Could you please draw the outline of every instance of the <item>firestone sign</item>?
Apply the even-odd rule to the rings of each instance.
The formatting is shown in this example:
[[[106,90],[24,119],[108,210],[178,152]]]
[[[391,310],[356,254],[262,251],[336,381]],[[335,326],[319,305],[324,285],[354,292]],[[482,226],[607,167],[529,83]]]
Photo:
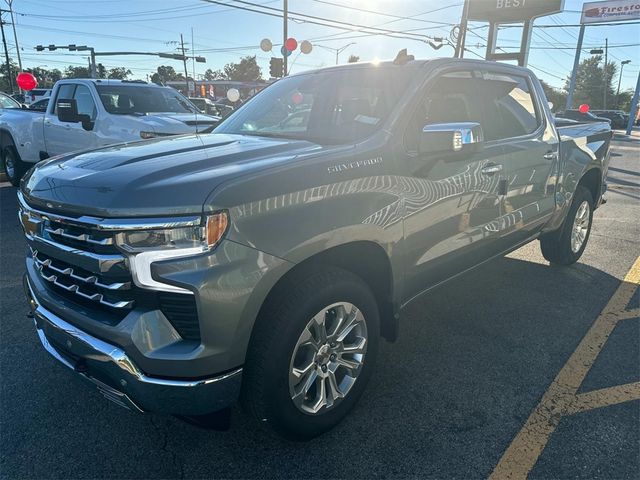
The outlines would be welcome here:
[[[597,2],[586,3],[583,5],[581,24],[597,23],[602,23],[618,21],[636,20],[640,20],[640,0],[610,0]]]
[[[498,23],[503,23],[524,22],[540,16],[549,15],[563,11],[564,0],[469,0],[468,11],[468,19],[471,20]]]

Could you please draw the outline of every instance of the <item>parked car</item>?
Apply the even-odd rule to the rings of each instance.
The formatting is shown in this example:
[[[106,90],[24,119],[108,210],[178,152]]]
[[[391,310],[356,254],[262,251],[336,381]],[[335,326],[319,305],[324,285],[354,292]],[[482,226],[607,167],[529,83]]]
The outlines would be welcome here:
[[[257,420],[292,438],[311,438],[335,426],[354,406],[374,372],[380,337],[395,340],[408,303],[467,270],[538,239],[546,260],[564,266],[578,261],[588,243],[594,210],[602,204],[612,132],[607,121],[555,126],[540,83],[530,70],[496,62],[444,59],[347,65],[289,75],[265,89],[217,127],[213,134],[180,136],[63,155],[36,166],[24,177],[19,194],[20,217],[30,249],[26,262],[25,288],[43,347],[62,364],[95,384],[105,397],[132,410],[177,414],[198,422],[239,400]]]
[[[25,99],[24,104],[29,105],[43,98],[50,97],[53,89],[35,89],[28,91],[25,95]]]
[[[0,93],[0,109],[21,109],[23,105],[10,96],[4,93]]]
[[[21,93],[16,93],[14,94],[9,95],[20,104],[25,104],[25,95]]]
[[[163,136],[198,132],[216,126],[221,118],[196,113],[196,108],[189,100],[174,89],[138,81],[103,80],[97,79],[70,79],[57,82],[46,111],[26,110],[6,112],[0,116],[0,153],[5,165],[7,176],[13,185],[17,186],[22,175],[33,164],[46,158],[78,150],[97,148],[101,146]]]
[[[35,110],[43,112],[46,112],[50,98],[46,97],[39,100],[31,104],[27,107],[31,110]]]
[[[578,110],[571,109],[571,110],[560,111],[556,113],[556,117],[565,118],[572,120],[578,121],[583,123],[596,122],[606,122],[611,124],[611,120],[607,118],[597,116],[590,112],[583,113]]]
[[[202,113],[218,116],[220,116],[218,111],[214,102],[208,98],[204,97],[189,97],[189,99],[199,110]]]
[[[613,128],[617,129],[621,129],[626,128],[628,120],[628,114],[627,116],[627,120],[625,120],[625,114],[617,111],[609,110],[594,110],[593,113],[596,116],[602,118],[606,118],[610,120]]]
[[[214,105],[220,117],[223,119],[229,116],[234,111],[234,107],[221,103],[216,102]]]

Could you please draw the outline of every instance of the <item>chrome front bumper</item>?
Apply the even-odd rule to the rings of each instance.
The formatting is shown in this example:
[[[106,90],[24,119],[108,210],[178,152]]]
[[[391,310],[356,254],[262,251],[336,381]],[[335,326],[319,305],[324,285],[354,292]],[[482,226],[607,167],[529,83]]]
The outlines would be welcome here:
[[[162,379],[145,375],[133,362],[122,349],[94,337],[72,325],[44,307],[40,305],[26,275],[24,281],[25,291],[29,300],[39,338],[45,349],[61,363],[95,385],[103,396],[119,405],[134,411],[142,412],[146,411],[182,415],[199,415],[217,411],[235,403],[240,393],[242,368],[215,377],[193,380],[184,380]]]

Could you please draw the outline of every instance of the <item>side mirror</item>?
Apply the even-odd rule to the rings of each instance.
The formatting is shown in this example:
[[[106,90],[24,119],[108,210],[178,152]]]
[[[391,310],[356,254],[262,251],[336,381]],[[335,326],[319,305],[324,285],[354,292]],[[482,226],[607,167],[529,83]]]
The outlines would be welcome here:
[[[481,148],[484,141],[484,135],[480,124],[473,122],[462,122],[458,123],[454,123],[432,124],[424,126],[421,135],[419,149],[420,153],[453,153],[474,152]]]
[[[77,108],[77,101],[74,99],[59,99],[56,104],[56,108],[58,119],[59,121],[69,123],[81,123],[84,130],[89,131],[93,129],[93,123],[90,116],[86,114],[79,114]]]

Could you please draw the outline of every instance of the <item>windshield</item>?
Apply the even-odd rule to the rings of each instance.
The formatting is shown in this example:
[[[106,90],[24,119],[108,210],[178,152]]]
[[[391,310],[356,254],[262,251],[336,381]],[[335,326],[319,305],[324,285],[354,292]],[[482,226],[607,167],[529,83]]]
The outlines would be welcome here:
[[[260,93],[215,130],[216,133],[239,134],[300,139],[329,144],[345,144],[359,141],[379,130],[406,89],[412,77],[413,69],[403,68],[379,68],[373,67],[342,70],[330,70],[284,78]]]
[[[21,108],[20,104],[15,100],[5,95],[0,95],[0,108],[5,109],[16,109]]]
[[[110,114],[139,115],[158,113],[194,113],[198,111],[188,99],[178,92],[170,88],[142,86],[100,85],[95,85],[103,105]]]

